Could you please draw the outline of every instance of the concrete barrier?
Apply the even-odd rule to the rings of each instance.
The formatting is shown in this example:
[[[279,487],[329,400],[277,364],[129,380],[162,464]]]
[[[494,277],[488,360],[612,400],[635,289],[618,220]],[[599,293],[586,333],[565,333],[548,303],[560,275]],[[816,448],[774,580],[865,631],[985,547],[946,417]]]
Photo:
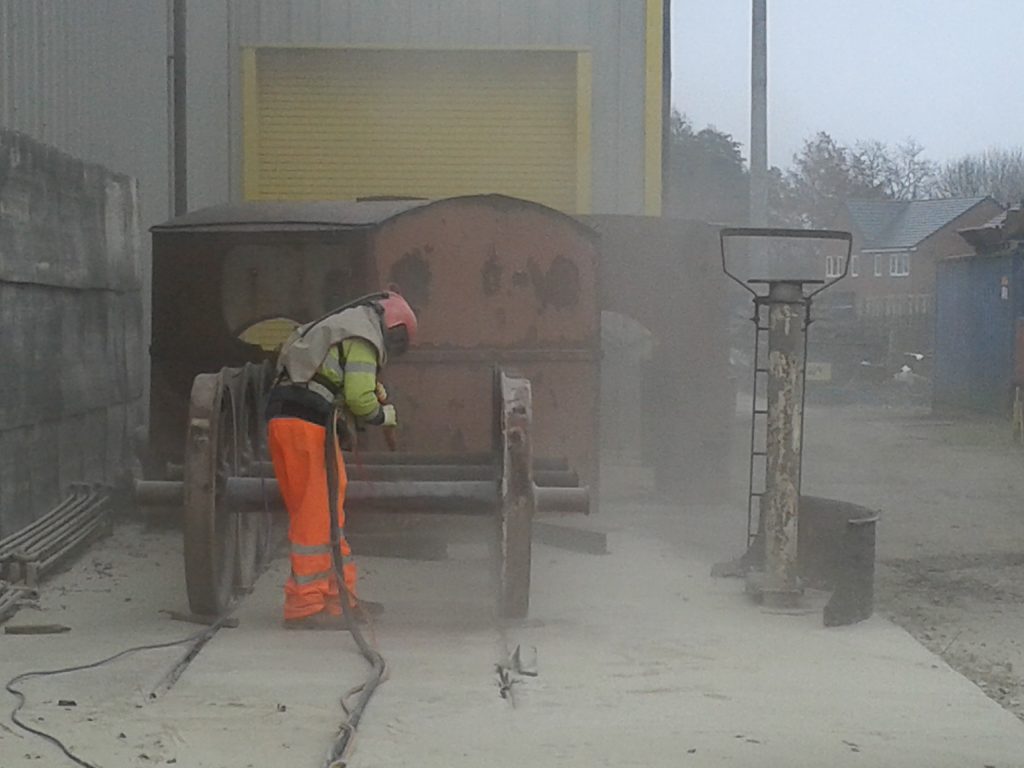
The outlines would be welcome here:
[[[143,382],[142,302],[137,186],[132,179],[80,161],[18,133],[0,130],[0,328],[0,536],[5,536],[32,522],[58,501],[71,483],[112,481],[124,470],[132,454],[132,434],[139,422]]]

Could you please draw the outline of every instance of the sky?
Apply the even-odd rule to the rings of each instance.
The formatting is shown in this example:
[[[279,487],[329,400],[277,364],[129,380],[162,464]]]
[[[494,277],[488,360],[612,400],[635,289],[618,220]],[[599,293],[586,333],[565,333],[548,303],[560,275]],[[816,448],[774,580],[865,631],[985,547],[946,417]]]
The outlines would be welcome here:
[[[786,169],[806,138],[824,130],[844,145],[875,138],[892,145],[911,137],[924,146],[924,156],[939,162],[994,147],[1024,147],[1024,43],[1021,36],[1024,0],[767,0],[768,90],[768,144],[770,164]],[[733,136],[749,160],[750,56],[751,0],[672,0],[672,106],[687,115],[697,129],[710,125]]]

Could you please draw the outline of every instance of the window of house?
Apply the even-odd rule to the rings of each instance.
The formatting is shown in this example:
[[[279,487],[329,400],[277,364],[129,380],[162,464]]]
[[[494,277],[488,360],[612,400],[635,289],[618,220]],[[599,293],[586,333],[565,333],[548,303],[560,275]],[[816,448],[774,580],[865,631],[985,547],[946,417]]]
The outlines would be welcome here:
[[[850,258],[850,276],[855,277],[859,276],[859,254],[853,254]]]
[[[909,252],[897,252],[889,255],[889,276],[900,277],[909,275]]]
[[[837,278],[842,276],[844,264],[843,263],[844,259],[840,256],[828,255],[826,258],[826,278]]]
[[[881,254],[874,254],[874,266],[873,273],[876,278],[882,276],[882,258]]]

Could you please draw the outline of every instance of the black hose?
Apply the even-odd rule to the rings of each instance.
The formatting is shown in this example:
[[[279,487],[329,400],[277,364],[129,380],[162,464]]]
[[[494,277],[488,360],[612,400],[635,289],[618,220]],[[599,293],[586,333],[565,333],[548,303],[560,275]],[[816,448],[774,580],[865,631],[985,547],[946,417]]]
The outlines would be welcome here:
[[[83,768],[100,768],[96,765],[74,754],[58,737],[29,725],[20,719],[19,713],[26,703],[26,697],[23,691],[15,687],[18,683],[32,678],[53,676],[98,668],[125,656],[144,651],[165,649],[189,643],[193,643],[200,647],[219,630],[228,616],[226,612],[206,629],[179,640],[137,646],[129,648],[97,661],[53,670],[31,671],[18,674],[6,682],[5,689],[18,700],[9,717],[16,727],[45,740],[57,748],[70,760]]]
[[[349,592],[344,579],[344,556],[340,550],[343,532],[338,520],[338,489],[339,485],[338,466],[339,455],[337,439],[337,408],[330,415],[326,431],[325,450],[330,521],[332,562],[341,595],[342,612],[354,640],[363,656],[372,668],[365,683],[352,691],[358,690],[360,695],[351,709],[347,711],[347,719],[341,724],[338,737],[330,749],[324,768],[344,768],[344,756],[369,701],[383,677],[386,667],[386,662],[379,652],[368,643],[358,626],[350,601],[356,598]]]

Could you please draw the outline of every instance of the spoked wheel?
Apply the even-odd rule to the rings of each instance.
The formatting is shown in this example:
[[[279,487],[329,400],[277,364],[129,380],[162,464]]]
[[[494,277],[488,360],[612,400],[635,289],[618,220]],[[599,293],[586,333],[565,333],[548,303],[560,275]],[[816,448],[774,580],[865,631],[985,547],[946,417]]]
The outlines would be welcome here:
[[[265,367],[248,363],[239,373],[238,422],[239,445],[240,449],[238,476],[259,476],[262,462],[267,458],[263,410]],[[273,516],[270,510],[270,493],[267,489],[263,511],[240,515],[237,530],[238,542],[236,588],[242,594],[252,590],[256,580],[269,561],[273,544]]]
[[[226,480],[238,462],[239,454],[233,434],[235,427],[232,396],[222,374],[201,374],[194,380],[191,394],[185,452],[184,545],[187,593],[191,610],[195,613],[214,616],[223,613],[234,600],[239,515],[231,513],[220,500]]]

